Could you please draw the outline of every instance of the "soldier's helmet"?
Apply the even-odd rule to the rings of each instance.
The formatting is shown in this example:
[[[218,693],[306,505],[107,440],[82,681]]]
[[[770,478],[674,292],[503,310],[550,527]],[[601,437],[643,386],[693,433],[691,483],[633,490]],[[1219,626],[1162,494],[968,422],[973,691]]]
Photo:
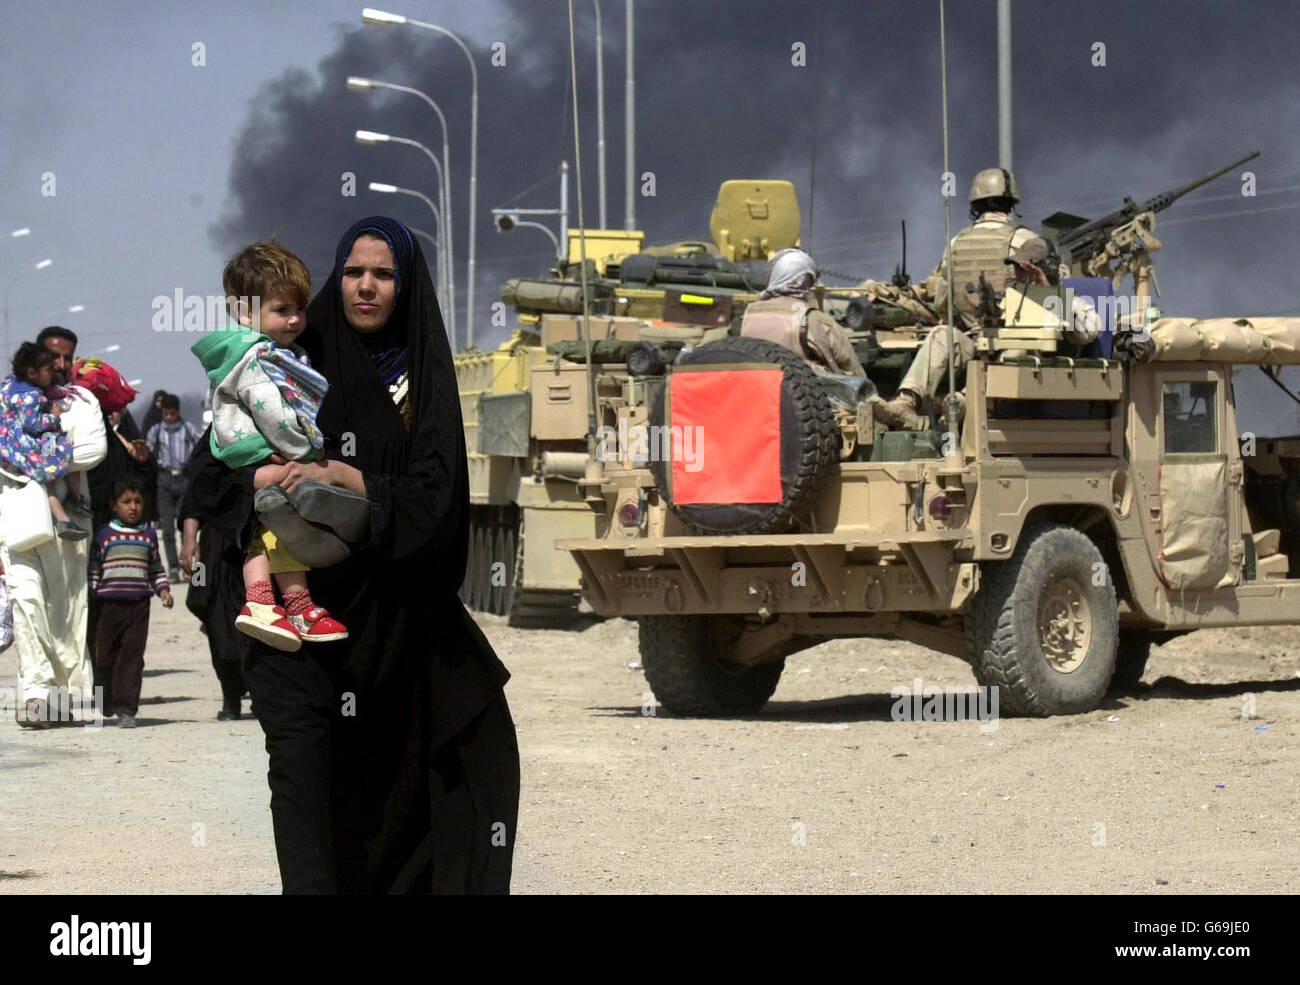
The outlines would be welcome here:
[[[976,173],[972,183],[969,196],[970,203],[989,198],[1009,198],[1014,204],[1020,201],[1014,175],[1008,170],[1000,168],[988,168]]]

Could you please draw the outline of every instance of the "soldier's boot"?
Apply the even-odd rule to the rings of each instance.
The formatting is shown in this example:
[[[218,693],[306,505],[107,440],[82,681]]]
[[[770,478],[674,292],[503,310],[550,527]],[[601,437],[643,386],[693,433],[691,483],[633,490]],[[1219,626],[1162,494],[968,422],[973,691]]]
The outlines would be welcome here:
[[[911,391],[903,388],[892,400],[886,401],[874,394],[869,400],[873,410],[873,418],[892,430],[923,430],[927,421],[918,413],[919,397]]]

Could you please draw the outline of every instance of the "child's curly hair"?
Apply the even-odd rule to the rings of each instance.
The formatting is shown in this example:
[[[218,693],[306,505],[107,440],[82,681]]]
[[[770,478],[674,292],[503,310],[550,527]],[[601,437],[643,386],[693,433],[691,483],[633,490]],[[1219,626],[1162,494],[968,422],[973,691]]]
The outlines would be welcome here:
[[[301,306],[306,306],[310,298],[311,278],[308,269],[299,257],[273,240],[256,242],[241,249],[230,258],[223,271],[223,286],[227,297],[265,299],[279,292],[287,293]]]
[[[36,342],[23,342],[15,352],[12,364],[12,373],[18,380],[27,381],[28,372],[40,369],[56,360],[56,354]]]

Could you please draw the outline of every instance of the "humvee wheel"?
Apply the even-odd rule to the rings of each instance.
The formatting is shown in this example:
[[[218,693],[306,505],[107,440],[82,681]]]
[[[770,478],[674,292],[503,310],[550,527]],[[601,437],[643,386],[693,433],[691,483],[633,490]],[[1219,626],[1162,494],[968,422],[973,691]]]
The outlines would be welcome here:
[[[1115,670],[1111,684],[1111,691],[1131,691],[1139,686],[1149,658],[1152,641],[1150,634],[1142,630],[1122,630],[1119,637]]]
[[[1054,523],[1025,528],[1010,560],[988,564],[968,622],[972,645],[972,662],[980,684],[999,687],[999,708],[1008,713],[1040,716],[1083,713],[1094,708],[1106,692],[1115,668],[1118,637],[1118,612],[1114,588],[1109,579],[1094,579],[1094,572],[1104,569],[1102,556],[1092,541],[1075,529]]]
[[[1071,673],[1082,664],[1087,655],[1091,632],[1091,615],[1084,591],[1071,576],[1058,576],[1051,579],[1040,592],[1038,610],[1038,633],[1044,657],[1060,673]]]
[[[710,717],[753,713],[761,709],[775,690],[784,666],[784,660],[748,667],[726,663],[724,658],[734,645],[744,627],[741,619],[728,616],[646,616],[639,619],[639,647],[645,676],[659,702],[675,714],[694,717]]]

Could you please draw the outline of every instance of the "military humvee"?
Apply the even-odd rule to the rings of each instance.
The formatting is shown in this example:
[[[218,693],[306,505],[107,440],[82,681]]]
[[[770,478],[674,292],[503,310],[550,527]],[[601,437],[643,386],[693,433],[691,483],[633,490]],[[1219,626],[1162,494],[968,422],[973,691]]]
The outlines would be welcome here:
[[[519,327],[493,352],[463,351],[455,359],[469,461],[471,510],[470,557],[461,597],[471,609],[509,615],[511,625],[533,627],[562,626],[578,614],[580,570],[569,554],[554,547],[556,539],[596,536],[597,518],[577,489],[587,469],[589,388],[580,326],[582,314],[578,230],[569,230],[568,257],[548,278],[513,278],[500,289],[503,303],[516,312]],[[766,283],[768,255],[798,242],[800,211],[793,183],[776,180],[731,180],[721,184],[710,220],[711,242],[687,241],[645,248],[643,232],[589,229],[585,233],[596,388],[603,400],[619,402],[631,367],[652,368],[711,335],[725,334]]]
[[[1137,682],[1152,644],[1197,628],[1296,622],[1300,599],[1300,438],[1256,439],[1238,434],[1232,375],[1245,364],[1300,364],[1300,319],[1163,319],[1149,325],[1156,356],[1144,364],[1066,356],[1048,346],[1010,359],[991,341],[966,368],[966,413],[958,441],[923,432],[881,432],[866,414],[845,412],[832,381],[786,349],[757,339],[729,338],[697,349],[659,378],[633,382],[634,398],[611,405],[618,447],[577,486],[599,518],[596,536],[563,541],[582,571],[583,591],[597,613],[637,618],[644,673],[661,703],[686,716],[746,713],[759,709],[774,691],[787,655],[835,637],[889,637],[909,640],[968,660],[981,684],[998,686],[1003,711],[1034,715],[1080,713],[1094,708],[1114,681]]]

